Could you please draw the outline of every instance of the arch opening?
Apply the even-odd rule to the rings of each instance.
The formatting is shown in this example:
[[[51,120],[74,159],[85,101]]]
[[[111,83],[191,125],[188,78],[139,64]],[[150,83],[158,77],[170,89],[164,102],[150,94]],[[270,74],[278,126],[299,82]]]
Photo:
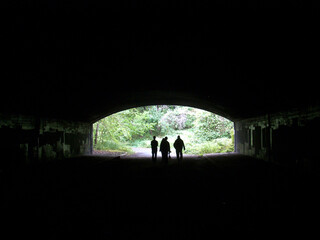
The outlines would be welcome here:
[[[150,91],[133,91],[129,92],[125,91],[119,91],[114,94],[118,97],[109,98],[109,94],[104,96],[104,108],[100,105],[94,106],[96,105],[91,106],[90,121],[92,124],[110,115],[132,108],[137,108],[142,106],[165,105],[186,106],[205,110],[221,116],[229,120],[234,121],[237,119],[237,114],[233,112],[230,108],[224,104],[220,104],[224,101],[220,99],[216,99],[216,96],[212,95],[206,95],[198,94],[195,92],[191,93],[187,93],[178,91],[169,91],[154,90]]]
[[[213,153],[219,153],[234,152],[234,123],[230,120],[224,117],[209,111],[189,106],[181,105],[148,105],[134,108],[130,108],[106,116],[97,121],[93,125],[93,131],[92,138],[94,154],[109,154],[113,155],[126,154],[131,155],[140,152],[140,156],[151,157],[151,141],[155,135],[160,148],[160,143],[163,138],[167,137],[170,145],[171,156],[176,157],[174,143],[178,136],[184,141],[185,147],[184,154],[191,155],[201,155]]]

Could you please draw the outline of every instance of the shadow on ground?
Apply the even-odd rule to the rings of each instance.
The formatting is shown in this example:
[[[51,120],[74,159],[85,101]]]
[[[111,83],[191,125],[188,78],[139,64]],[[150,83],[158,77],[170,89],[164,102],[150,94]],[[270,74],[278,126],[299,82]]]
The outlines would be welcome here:
[[[5,182],[2,186],[5,196],[2,208],[5,212],[5,228],[12,237],[29,237],[45,239],[159,239],[211,239],[221,236],[247,236],[258,237],[276,234],[285,236],[310,233],[311,225],[307,224],[306,211],[311,211],[310,206],[304,207],[304,199],[307,192],[302,184],[297,184],[296,173],[268,164],[259,160],[236,154],[221,154],[185,158],[180,166],[175,159],[168,164],[152,163],[150,158],[115,158],[99,156],[87,156],[18,169],[2,177]]]

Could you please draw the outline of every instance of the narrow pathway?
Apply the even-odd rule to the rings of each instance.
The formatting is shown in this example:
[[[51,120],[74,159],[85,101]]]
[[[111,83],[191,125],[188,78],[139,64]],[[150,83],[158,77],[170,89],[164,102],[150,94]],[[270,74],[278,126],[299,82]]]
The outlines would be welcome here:
[[[133,147],[132,149],[134,153],[133,154],[129,154],[121,152],[115,152],[99,150],[94,150],[93,152],[93,156],[112,157],[118,157],[120,156],[121,158],[138,159],[151,158],[152,156],[151,152],[151,148]],[[187,158],[192,157],[199,157],[198,155],[188,154],[184,154],[183,156]],[[171,157],[172,159],[176,159],[176,156],[175,151],[172,151],[171,153]],[[161,158],[161,153],[158,149],[158,158]]]
[[[130,154],[125,156],[122,157],[124,158],[132,158],[136,159],[151,158],[152,156],[151,152],[151,148],[147,148],[133,147],[132,149],[134,152],[134,154]],[[186,154],[182,155],[186,158],[193,157],[199,157],[198,155]],[[172,159],[176,159],[176,155],[175,151],[171,151],[171,155],[170,153]],[[158,148],[158,158],[161,158],[161,153]]]
[[[305,215],[315,210],[312,200],[315,204],[317,199],[306,198],[306,184],[294,189],[290,183],[294,183],[286,171],[263,161],[234,153],[230,154],[209,155],[202,157],[186,157],[182,164],[178,164],[175,158],[168,164],[154,164],[150,158],[150,150],[138,148],[133,156],[139,156],[134,158],[128,156],[117,158],[98,155],[85,156],[33,166],[25,169],[21,169],[4,181],[7,184],[3,206],[5,220],[3,227],[14,239],[19,238],[60,239],[64,238],[77,239],[190,239],[241,238],[250,235],[256,238],[262,235],[270,238],[282,235],[291,238],[299,231],[305,235],[310,232],[310,224],[314,224],[315,232],[317,223]]]
[[[150,158],[152,157],[151,152],[151,148],[147,148],[133,147],[132,149],[134,152],[134,154],[131,154],[130,157],[139,158],[145,158],[150,157]]]

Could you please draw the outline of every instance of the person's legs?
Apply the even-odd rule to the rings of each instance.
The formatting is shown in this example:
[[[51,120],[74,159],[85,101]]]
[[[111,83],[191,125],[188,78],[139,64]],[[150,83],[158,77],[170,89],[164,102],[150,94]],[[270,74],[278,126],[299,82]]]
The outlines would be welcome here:
[[[164,163],[168,163],[168,152],[163,152],[162,154],[162,158]]]
[[[156,152],[152,151],[152,160],[155,161],[156,160],[155,153]]]
[[[161,154],[162,156],[162,161],[164,164],[165,160],[165,154],[162,150]]]
[[[181,162],[182,158],[182,152],[181,151],[177,151],[178,161]]]
[[[152,149],[152,160],[155,161],[157,160],[157,149]]]

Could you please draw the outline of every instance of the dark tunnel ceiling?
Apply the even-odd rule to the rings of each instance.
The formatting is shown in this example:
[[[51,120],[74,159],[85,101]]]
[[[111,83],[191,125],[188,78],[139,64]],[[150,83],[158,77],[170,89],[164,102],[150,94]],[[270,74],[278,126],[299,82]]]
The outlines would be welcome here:
[[[47,2],[51,4],[35,7],[24,4],[6,9],[9,17],[3,32],[2,57],[5,61],[1,79],[6,85],[2,87],[0,112],[31,114],[35,115],[86,121],[93,121],[110,113],[129,107],[154,104],[174,104],[189,105],[210,110],[233,119],[240,119],[283,110],[302,107],[319,103],[317,85],[319,60],[318,16],[312,10],[253,10],[235,9],[223,10],[215,6],[203,8],[203,12],[189,11],[149,10],[133,9],[110,12],[108,8],[99,5],[91,6],[89,2],[79,1],[78,5],[58,6],[52,1]],[[204,20],[199,20],[201,15],[208,17]],[[191,19],[187,18],[186,11]]]

